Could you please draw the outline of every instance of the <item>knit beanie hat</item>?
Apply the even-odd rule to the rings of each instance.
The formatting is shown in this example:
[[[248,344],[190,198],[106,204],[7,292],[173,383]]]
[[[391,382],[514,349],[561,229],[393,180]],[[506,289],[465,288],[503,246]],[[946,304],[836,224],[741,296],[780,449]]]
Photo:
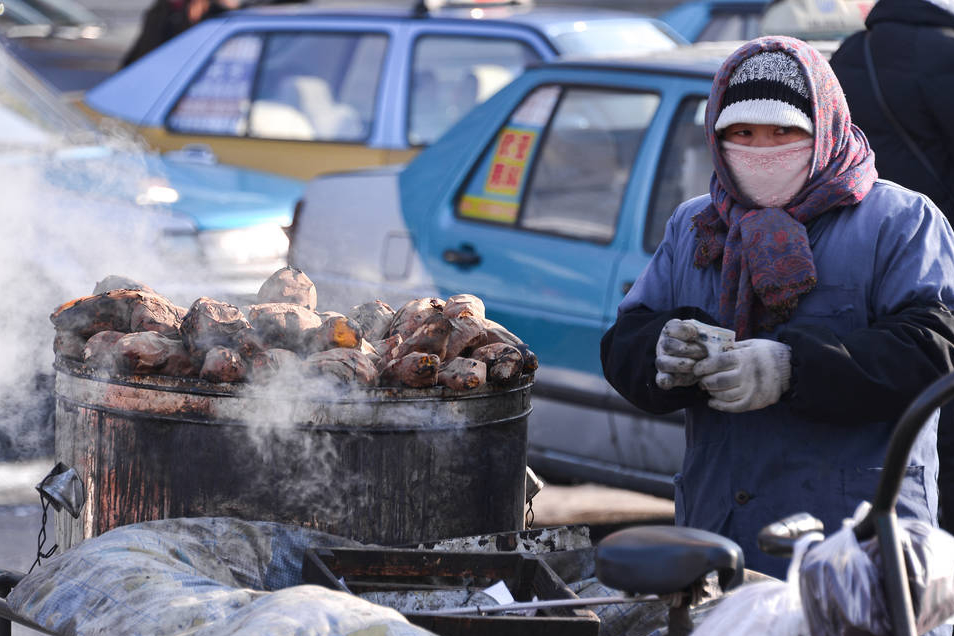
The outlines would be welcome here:
[[[806,81],[802,71],[794,58],[780,51],[758,53],[742,61],[732,74],[724,94],[722,108],[715,125],[717,132],[737,123],[764,124],[786,127],[798,127],[813,135],[814,132],[811,116],[811,103]]]

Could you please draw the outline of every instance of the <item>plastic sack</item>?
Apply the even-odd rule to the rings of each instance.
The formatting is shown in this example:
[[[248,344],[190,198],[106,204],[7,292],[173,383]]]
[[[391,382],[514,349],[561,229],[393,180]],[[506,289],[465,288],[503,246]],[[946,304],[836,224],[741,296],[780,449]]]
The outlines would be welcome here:
[[[810,636],[800,600],[798,572],[801,561],[809,546],[822,540],[824,536],[819,533],[810,533],[797,540],[792,560],[787,573],[787,580],[762,582],[745,585],[730,593],[706,618],[693,632],[693,636],[723,636],[727,634],[777,636]]]
[[[842,528],[814,547],[803,558],[800,569],[800,590],[803,607],[812,636],[843,635],[864,636],[887,636],[892,633],[888,605],[883,586],[880,550],[876,537],[859,544],[852,529],[868,512],[870,505],[865,502],[857,510],[853,518],[844,522]],[[916,619],[917,633],[922,634],[940,625],[954,613],[954,537],[921,521],[904,519],[899,521],[898,528]]]

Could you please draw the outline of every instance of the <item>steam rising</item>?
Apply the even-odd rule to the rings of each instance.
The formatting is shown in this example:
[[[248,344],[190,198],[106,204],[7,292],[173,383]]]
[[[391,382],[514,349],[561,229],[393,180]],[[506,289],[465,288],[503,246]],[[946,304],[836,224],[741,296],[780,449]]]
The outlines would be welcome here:
[[[149,173],[143,153],[130,139],[112,134],[106,147],[98,140],[60,139],[23,118],[10,122],[0,133],[0,179],[2,231],[0,235],[0,458],[52,456],[52,396],[53,329],[48,315],[64,301],[91,293],[95,282],[114,272],[150,282],[160,293],[164,283],[193,275],[197,267],[180,259],[173,270],[159,252],[163,228],[184,224],[165,210],[135,204],[135,193],[158,177]],[[0,110],[13,119],[18,113],[6,111],[5,86],[14,70],[5,56],[0,56]],[[17,126],[35,133],[26,144],[21,135],[11,139]]]

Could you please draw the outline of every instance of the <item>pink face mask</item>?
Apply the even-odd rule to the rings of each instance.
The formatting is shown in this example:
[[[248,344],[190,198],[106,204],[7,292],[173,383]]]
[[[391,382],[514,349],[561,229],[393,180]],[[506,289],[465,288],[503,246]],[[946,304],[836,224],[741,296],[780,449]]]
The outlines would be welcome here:
[[[759,207],[779,207],[789,203],[805,184],[808,174],[813,148],[813,139],[807,139],[784,145],[765,147],[756,147],[737,144],[726,141],[721,142],[722,153],[731,175],[740,191]]]

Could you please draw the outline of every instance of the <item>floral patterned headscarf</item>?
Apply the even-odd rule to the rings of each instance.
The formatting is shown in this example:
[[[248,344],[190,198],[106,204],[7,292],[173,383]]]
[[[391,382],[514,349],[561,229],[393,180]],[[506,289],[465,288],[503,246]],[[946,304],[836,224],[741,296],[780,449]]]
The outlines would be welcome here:
[[[745,44],[728,57],[714,79],[706,110],[705,131],[715,169],[710,185],[711,204],[693,218],[697,241],[694,263],[704,268],[721,262],[721,293],[718,319],[722,325],[734,329],[739,340],[760,331],[767,331],[791,318],[801,296],[812,290],[818,281],[805,224],[828,211],[860,202],[869,191],[877,177],[873,154],[863,133],[853,125],[841,86],[828,63],[817,50],[804,42],[790,37],[770,36],[756,39]],[[796,60],[804,73],[810,94],[814,132],[813,157],[805,185],[784,208],[749,208],[733,181],[721,152],[715,126],[730,77],[740,63],[756,53],[781,50]]]

